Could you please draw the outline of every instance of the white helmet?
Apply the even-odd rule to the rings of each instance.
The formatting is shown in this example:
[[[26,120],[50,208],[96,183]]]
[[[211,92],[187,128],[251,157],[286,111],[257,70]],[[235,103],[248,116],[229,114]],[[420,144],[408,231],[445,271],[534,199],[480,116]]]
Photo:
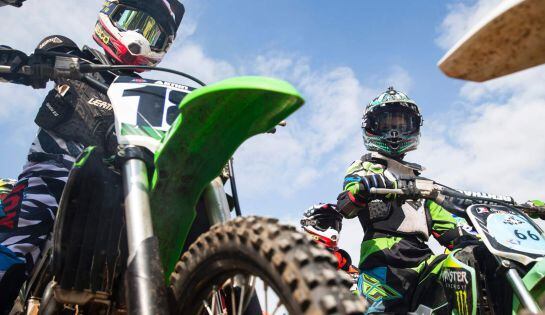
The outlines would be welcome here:
[[[339,234],[342,227],[342,215],[336,210],[336,206],[333,204],[319,204],[311,207],[305,211],[300,223],[304,230],[308,233],[318,242],[323,244],[329,248],[336,248],[339,240]]]

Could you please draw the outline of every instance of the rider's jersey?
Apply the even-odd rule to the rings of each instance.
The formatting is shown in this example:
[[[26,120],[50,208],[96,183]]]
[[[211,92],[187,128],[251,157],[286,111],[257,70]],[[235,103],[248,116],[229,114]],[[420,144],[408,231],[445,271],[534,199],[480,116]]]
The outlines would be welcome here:
[[[103,145],[106,134],[113,125],[113,110],[107,95],[80,81],[63,79],[57,81],[54,89],[49,92],[41,107],[35,120],[40,129],[36,138],[33,142],[28,155],[30,162],[38,162],[46,160],[55,160],[69,166],[87,145]],[[94,63],[105,64],[110,63],[105,55],[89,47],[85,47],[81,50],[74,46],[73,42],[63,36],[48,36],[37,46],[41,49],[66,52]],[[93,75],[95,79],[103,83],[110,83],[113,79],[113,75],[107,74]]]
[[[385,201],[386,207],[373,206],[373,202],[367,203],[359,213],[358,217],[365,232],[364,239],[371,239],[379,237],[395,235],[400,236],[406,235],[415,237],[422,241],[426,241],[431,234],[440,235],[444,232],[456,228],[456,221],[450,213],[434,202],[421,200],[403,202],[392,198]],[[382,174],[392,182],[405,176],[412,176],[417,175],[423,170],[420,165],[392,159],[375,152],[364,155],[360,160],[356,160],[348,169],[344,182],[344,190],[349,191],[355,196],[362,193],[360,189],[360,181],[363,176],[374,174]]]

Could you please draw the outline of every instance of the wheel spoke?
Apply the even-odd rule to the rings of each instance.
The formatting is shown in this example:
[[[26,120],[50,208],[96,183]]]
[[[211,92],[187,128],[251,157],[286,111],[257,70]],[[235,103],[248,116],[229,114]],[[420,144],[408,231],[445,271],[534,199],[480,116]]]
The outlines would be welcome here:
[[[232,278],[231,279],[231,299],[232,315],[235,315],[236,313],[235,293],[234,281],[235,281],[234,277]]]
[[[264,286],[264,290],[265,306],[265,310],[268,315],[269,308],[268,310],[268,286],[266,282],[264,280],[263,282]]]
[[[254,276],[250,276],[250,288],[247,294],[248,297],[246,303],[245,303],[243,308],[244,310],[247,309],[248,306],[254,293],[256,281],[257,278]]]
[[[216,286],[213,287],[212,298],[212,302],[211,300],[212,308],[212,314],[216,314],[215,310],[217,305],[216,300],[217,294],[216,296],[217,288]]]
[[[246,279],[247,280],[245,276],[243,276],[244,282],[241,289],[240,295],[239,306],[238,310],[237,315],[242,315],[243,308],[244,304],[244,300],[246,289],[247,283]]]
[[[280,299],[277,303],[277,304],[274,310],[271,315],[275,315],[278,310],[282,304]]]
[[[219,290],[217,290],[216,292],[217,298],[216,298],[218,310],[219,315],[224,313],[224,308],[222,304],[222,298],[221,294]]]
[[[209,315],[214,315],[208,304],[206,300],[201,301],[203,302],[203,305],[207,311]]]

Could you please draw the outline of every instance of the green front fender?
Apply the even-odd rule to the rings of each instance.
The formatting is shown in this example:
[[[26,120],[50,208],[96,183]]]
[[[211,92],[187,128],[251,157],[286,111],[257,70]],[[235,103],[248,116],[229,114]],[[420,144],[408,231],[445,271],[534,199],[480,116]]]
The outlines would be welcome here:
[[[199,197],[206,185],[218,175],[238,147],[247,139],[255,135],[267,132],[304,104],[304,100],[295,88],[287,82],[265,77],[237,77],[198,89],[186,96],[180,105],[181,114],[163,140],[161,145],[155,156],[155,171],[152,182],[150,194],[154,231],[159,240],[161,257],[166,275],[170,274],[181,253],[182,248],[196,214],[195,207]]]
[[[538,303],[542,302],[545,297],[545,259],[542,259],[536,263],[523,278],[523,282],[534,298]],[[521,306],[519,300],[515,294],[513,297],[513,314],[518,314]],[[544,310],[544,305],[540,305],[541,309]]]

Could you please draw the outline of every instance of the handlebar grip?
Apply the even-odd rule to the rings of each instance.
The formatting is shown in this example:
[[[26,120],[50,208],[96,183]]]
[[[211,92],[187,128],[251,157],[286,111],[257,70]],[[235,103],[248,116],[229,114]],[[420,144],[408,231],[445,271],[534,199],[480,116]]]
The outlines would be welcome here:
[[[381,195],[394,194],[403,195],[406,193],[401,189],[395,189],[381,188],[377,188],[373,187],[370,189],[370,193],[375,194]]]
[[[27,75],[30,75],[31,73],[32,72],[30,67],[28,66],[24,66],[17,72],[19,73]],[[11,68],[10,66],[0,65],[0,73],[11,73]]]

